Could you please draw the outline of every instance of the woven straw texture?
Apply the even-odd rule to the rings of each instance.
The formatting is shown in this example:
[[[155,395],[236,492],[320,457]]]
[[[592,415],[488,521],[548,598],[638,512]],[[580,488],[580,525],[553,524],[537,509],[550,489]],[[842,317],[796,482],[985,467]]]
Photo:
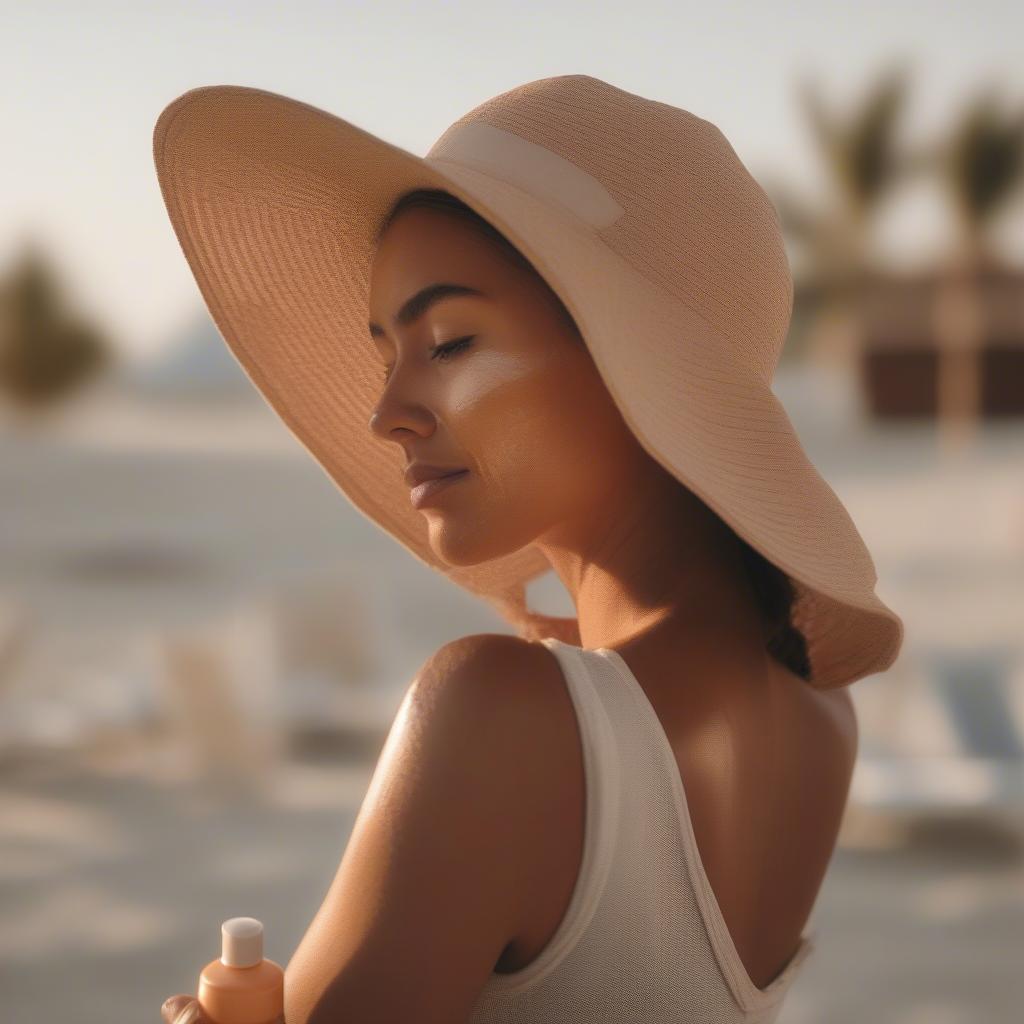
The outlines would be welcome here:
[[[527,608],[525,585],[550,567],[533,546],[473,567],[446,566],[429,547],[426,519],[409,504],[401,450],[373,434],[368,424],[379,394],[377,358],[367,331],[369,279],[375,230],[399,195],[416,188],[445,188],[490,221],[533,263],[573,316],[624,419],[645,449],[795,582],[794,622],[807,638],[813,685],[827,690],[890,667],[903,643],[903,622],[873,592],[877,577],[872,559],[845,507],[808,459],[770,384],[789,325],[794,290],[775,208],[716,126],[684,109],[641,97],[587,75],[564,75],[525,84],[484,102],[453,123],[421,158],[321,109],[267,91],[234,85],[193,88],[164,108],[154,130],[154,161],[171,222],[217,327],[251,381],[353,505],[427,564],[491,603],[524,635],[543,635],[544,618]]]

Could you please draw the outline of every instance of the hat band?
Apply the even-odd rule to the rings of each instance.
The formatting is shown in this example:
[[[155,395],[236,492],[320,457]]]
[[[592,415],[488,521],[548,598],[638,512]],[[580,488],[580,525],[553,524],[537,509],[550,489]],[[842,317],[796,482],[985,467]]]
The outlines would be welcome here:
[[[495,178],[524,189],[543,201],[557,203],[594,228],[606,228],[623,216],[625,210],[596,178],[558,154],[509,132],[481,121],[471,121],[450,129],[440,138],[425,158],[428,163],[452,163],[482,171]]]

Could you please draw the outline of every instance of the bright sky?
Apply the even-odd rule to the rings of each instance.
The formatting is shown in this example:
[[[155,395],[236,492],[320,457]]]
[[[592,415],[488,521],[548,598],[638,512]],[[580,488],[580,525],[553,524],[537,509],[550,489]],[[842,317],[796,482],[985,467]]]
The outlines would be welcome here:
[[[485,99],[523,82],[558,74],[587,73],[639,94],[683,107],[718,124],[755,176],[785,175],[810,192],[818,188],[816,157],[794,96],[797,76],[812,75],[832,104],[845,107],[891,58],[905,56],[914,70],[907,137],[929,134],[984,81],[1002,85],[1011,104],[1024,103],[1024,5],[995,0],[961,2],[715,2],[505,2],[287,2],[53,2],[6,3],[0,17],[0,117],[5,145],[0,167],[0,265],[5,269],[16,246],[29,232],[47,245],[79,307],[109,329],[123,350],[141,353],[161,346],[202,302],[160,199],[151,153],[152,129],[160,112],[173,98],[200,84],[239,84],[264,88],[319,106],[421,156],[455,118]],[[903,203],[889,233],[917,253],[935,247],[927,229],[936,219],[926,196]]]

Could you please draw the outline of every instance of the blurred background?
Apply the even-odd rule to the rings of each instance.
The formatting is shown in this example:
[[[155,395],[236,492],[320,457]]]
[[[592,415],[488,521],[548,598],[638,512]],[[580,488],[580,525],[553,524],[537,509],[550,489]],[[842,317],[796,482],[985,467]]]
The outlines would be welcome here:
[[[151,155],[152,128],[163,106],[192,86],[229,83],[258,86],[316,104],[420,155],[459,114],[500,91],[545,75],[585,72],[717,123],[781,212],[796,280],[794,319],[774,385],[814,462],[847,506],[877,561],[879,595],[905,618],[907,643],[890,672],[854,683],[861,751],[839,845],[814,913],[821,944],[788,998],[780,1022],[941,1024],[1019,1021],[1024,926],[1024,7],[1005,3],[582,4],[211,3],[4,5],[0,39],[4,157],[0,162],[0,991],[9,1024],[156,1021],[165,996],[194,990],[199,969],[219,952],[220,921],[243,914],[264,920],[268,956],[285,965],[329,886],[391,720],[414,671],[441,643],[469,633],[510,631],[490,610],[421,564],[352,507],[258,395],[217,335],[162,205]],[[550,574],[532,588],[533,603],[555,615],[572,609]]]

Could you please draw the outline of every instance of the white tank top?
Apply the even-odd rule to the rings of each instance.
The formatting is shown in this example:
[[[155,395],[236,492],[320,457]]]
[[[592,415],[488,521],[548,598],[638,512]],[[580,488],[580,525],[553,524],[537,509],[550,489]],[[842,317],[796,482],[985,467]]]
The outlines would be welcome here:
[[[561,664],[580,728],[586,785],[583,857],[570,902],[554,936],[532,963],[513,973],[492,972],[471,1014],[470,1024],[622,1024],[632,1021],[684,1024],[766,1023],[775,1021],[788,990],[815,945],[818,929],[807,932],[783,971],[764,989],[756,988],[739,957],[699,856],[675,755],[653,707],[623,658],[613,649],[586,650],[551,637],[543,640]]]

